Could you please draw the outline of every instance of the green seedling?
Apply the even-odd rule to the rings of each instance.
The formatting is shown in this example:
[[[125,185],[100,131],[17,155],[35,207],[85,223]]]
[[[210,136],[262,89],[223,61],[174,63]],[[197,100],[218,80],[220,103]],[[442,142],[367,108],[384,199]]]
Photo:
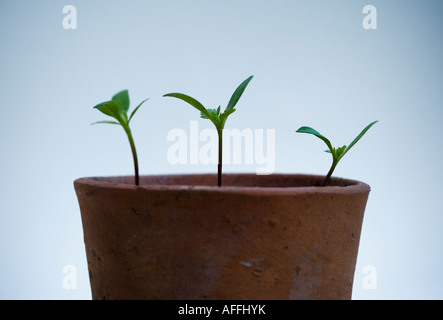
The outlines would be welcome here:
[[[126,133],[129,141],[132,152],[134,164],[135,178],[135,184],[139,186],[139,177],[138,160],[135,146],[132,134],[130,129],[129,124],[134,115],[143,103],[149,99],[143,100],[132,112],[128,119],[128,112],[130,103],[129,99],[129,95],[127,90],[123,90],[114,95],[110,101],[106,101],[99,104],[94,107],[106,115],[110,116],[118,121],[99,121],[92,124],[108,124],[121,125]]]
[[[328,183],[330,178],[338,163],[349,150],[354,146],[373,125],[379,121],[374,121],[365,127],[359,135],[347,146],[345,145],[339,148],[332,147],[332,146],[329,140],[317,131],[309,127],[304,126],[298,129],[296,132],[301,133],[305,133],[314,135],[324,141],[328,147],[328,150],[325,150],[325,152],[332,154],[332,165],[324,180],[322,185],[324,186]]]
[[[225,110],[221,114],[221,105],[216,109],[208,109],[203,106],[200,102],[193,98],[187,95],[180,93],[169,93],[164,95],[164,97],[174,97],[182,100],[190,104],[198,110],[199,110],[201,114],[201,118],[205,119],[209,119],[215,126],[218,134],[218,186],[221,186],[222,182],[222,160],[223,130],[227,119],[229,115],[236,111],[234,108],[239,100],[248,84],[254,76],[250,76],[240,84],[234,92],[229,101]]]

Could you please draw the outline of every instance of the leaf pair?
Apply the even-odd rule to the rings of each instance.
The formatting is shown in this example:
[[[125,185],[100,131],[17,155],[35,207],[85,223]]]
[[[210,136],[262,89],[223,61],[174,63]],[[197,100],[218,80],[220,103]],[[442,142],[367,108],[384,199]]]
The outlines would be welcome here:
[[[305,133],[314,135],[319,138],[325,142],[328,148],[325,152],[331,153],[333,160],[331,168],[325,178],[323,185],[327,184],[335,168],[338,163],[349,150],[360,140],[363,136],[374,124],[379,121],[374,121],[365,127],[357,137],[347,146],[345,145],[341,147],[337,148],[333,147],[330,141],[324,136],[317,131],[310,127],[304,126],[300,128],[295,132],[301,133]]]
[[[203,106],[199,101],[185,94],[179,93],[173,93],[165,94],[164,97],[174,97],[182,100],[188,103],[198,110],[200,111],[201,118],[205,119],[209,119],[215,126],[217,130],[219,144],[218,148],[219,152],[218,159],[218,186],[221,186],[222,182],[222,149],[223,140],[222,142],[223,133],[222,133],[227,119],[229,115],[236,111],[235,107],[243,93],[248,84],[252,80],[253,76],[250,76],[239,85],[234,92],[231,97],[223,113],[221,113],[220,106],[216,109],[208,109]]]
[[[178,98],[188,103],[198,110],[199,110],[201,114],[201,118],[205,119],[209,119],[216,127],[218,131],[222,130],[224,127],[227,119],[229,115],[236,111],[235,106],[239,100],[248,84],[252,80],[253,76],[250,76],[239,85],[231,97],[226,108],[222,114],[220,111],[220,106],[216,109],[208,109],[203,106],[199,101],[185,94],[179,93],[169,93],[164,95],[164,97],[173,97]]]
[[[128,113],[130,102],[129,97],[128,90],[123,90],[114,95],[110,101],[106,101],[99,104],[93,107],[99,110],[103,113],[114,118],[118,122],[112,121],[99,121],[92,124],[106,123],[107,124],[118,124],[122,125],[125,130],[129,128],[129,124],[134,115],[144,102],[146,102],[148,99],[143,100],[132,112],[128,119]]]

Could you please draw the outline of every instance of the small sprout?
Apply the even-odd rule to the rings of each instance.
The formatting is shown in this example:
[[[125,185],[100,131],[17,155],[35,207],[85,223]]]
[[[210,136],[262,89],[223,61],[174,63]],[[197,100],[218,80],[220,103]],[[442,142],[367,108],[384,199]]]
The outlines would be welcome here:
[[[254,76],[250,76],[239,85],[231,97],[225,110],[221,113],[220,106],[216,109],[206,109],[200,102],[193,98],[187,95],[180,93],[173,93],[165,94],[164,97],[173,97],[178,98],[190,104],[198,110],[199,110],[201,114],[201,118],[205,119],[209,119],[215,126],[217,130],[218,136],[218,186],[221,186],[222,182],[222,133],[227,119],[229,115],[236,111],[235,106],[239,100],[248,84]]]
[[[136,150],[129,124],[134,115],[143,103],[147,101],[148,99],[143,100],[132,112],[128,119],[129,101],[129,95],[127,90],[123,90],[114,95],[110,101],[106,101],[99,104],[94,107],[103,113],[113,118],[118,121],[99,121],[92,124],[98,124],[102,123],[111,124],[121,125],[125,131],[129,140],[133,156],[135,176],[135,184],[139,186],[139,177],[138,162]]]
[[[305,133],[314,135],[324,141],[329,149],[324,151],[332,154],[332,165],[324,180],[322,185],[325,186],[328,182],[334,170],[338,163],[343,157],[362,137],[377,121],[374,121],[365,127],[359,135],[351,142],[349,146],[345,145],[339,148],[332,147],[332,146],[329,140],[317,131],[311,128],[305,126],[300,128],[295,132],[301,133]]]

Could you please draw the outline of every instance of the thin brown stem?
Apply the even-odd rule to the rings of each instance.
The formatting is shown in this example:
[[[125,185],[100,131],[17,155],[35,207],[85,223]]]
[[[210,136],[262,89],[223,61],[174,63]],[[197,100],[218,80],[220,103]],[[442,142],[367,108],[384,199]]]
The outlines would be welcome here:
[[[217,130],[218,134],[218,142],[219,146],[218,153],[218,186],[221,187],[222,183],[222,152],[223,146],[222,141],[223,129],[219,129]]]

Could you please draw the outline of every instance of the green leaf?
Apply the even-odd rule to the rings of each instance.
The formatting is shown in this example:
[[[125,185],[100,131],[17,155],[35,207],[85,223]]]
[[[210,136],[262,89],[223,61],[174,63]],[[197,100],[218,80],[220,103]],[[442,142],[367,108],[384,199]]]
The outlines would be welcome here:
[[[364,128],[358,136],[350,143],[348,147],[347,146],[341,155],[340,158],[342,157],[356,144],[363,136],[374,124],[378,122],[378,120],[372,122]]]
[[[126,120],[125,119],[125,115],[122,111],[120,107],[115,101],[111,100],[112,101],[107,101],[99,104],[93,107],[99,110],[103,113],[114,118],[115,119],[121,124],[125,124]]]
[[[248,84],[251,80],[252,80],[253,76],[250,76],[250,77],[243,81],[237,88],[231,97],[229,102],[225,110],[226,111],[232,110],[235,106],[239,100]]]
[[[168,93],[170,94],[165,94],[164,97],[174,97],[182,100],[190,104],[194,107],[201,112],[201,114],[205,116],[205,117],[213,122],[216,120],[212,118],[212,114],[208,112],[208,111],[200,102],[193,98],[185,94],[179,93]]]
[[[99,121],[92,123],[92,125],[99,124],[111,124],[120,125],[120,123],[113,121]]]
[[[144,100],[143,100],[132,112],[129,118],[128,123],[129,123],[134,115],[141,106],[142,104],[148,100],[150,99],[148,98]]]
[[[115,101],[121,108],[126,113],[128,112],[130,103],[129,97],[128,90],[124,90],[119,92],[112,97],[112,101]]]
[[[335,150],[332,146],[329,140],[317,131],[314,129],[310,127],[303,126],[296,131],[298,133],[305,133],[314,135],[324,141],[328,147],[329,150],[332,155],[335,156]]]

